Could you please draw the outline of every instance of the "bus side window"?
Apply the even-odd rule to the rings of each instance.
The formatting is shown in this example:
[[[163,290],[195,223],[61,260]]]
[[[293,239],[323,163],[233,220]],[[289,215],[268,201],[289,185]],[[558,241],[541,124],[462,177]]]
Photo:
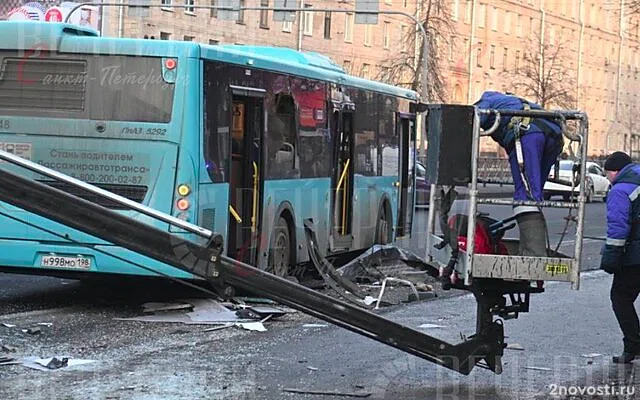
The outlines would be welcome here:
[[[206,170],[212,182],[219,183],[228,181],[227,165],[229,158],[229,141],[230,129],[228,96],[227,86],[221,78],[227,75],[222,71],[219,71],[213,64],[205,63],[204,90],[204,139],[203,148]]]
[[[291,96],[285,95],[278,95],[268,112],[268,120],[266,138],[266,161],[267,177],[274,179],[290,179],[299,177],[299,159],[297,156],[295,105]]]

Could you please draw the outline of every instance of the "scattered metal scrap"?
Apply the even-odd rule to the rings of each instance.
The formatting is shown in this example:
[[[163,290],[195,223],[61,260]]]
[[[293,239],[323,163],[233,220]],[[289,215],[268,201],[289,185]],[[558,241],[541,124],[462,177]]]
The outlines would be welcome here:
[[[412,290],[407,301],[416,301],[428,297],[420,294],[415,283],[407,279],[399,278],[404,275],[402,269],[398,269],[398,261],[431,276],[438,276],[439,270],[435,267],[427,263],[409,251],[397,247],[393,245],[375,245],[354,259],[337,269],[324,257],[320,253],[318,248],[313,223],[307,220],[305,224],[305,231],[310,258],[312,263],[328,287],[332,289],[339,297],[365,308],[379,308],[388,283],[399,283],[407,286]],[[374,283],[381,283],[379,293],[374,297],[368,295],[359,284],[371,284]],[[396,267],[385,271],[381,270],[384,265],[393,265]],[[433,288],[423,283],[420,287],[423,291]],[[415,270],[410,274],[416,274]],[[393,274],[397,276],[388,276]]]

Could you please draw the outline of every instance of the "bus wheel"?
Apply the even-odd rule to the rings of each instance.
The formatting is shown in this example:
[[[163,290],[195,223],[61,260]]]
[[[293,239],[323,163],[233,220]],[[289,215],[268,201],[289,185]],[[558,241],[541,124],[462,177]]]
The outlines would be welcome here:
[[[383,206],[378,218],[375,236],[375,244],[380,244],[384,245],[390,243],[390,225],[387,214],[386,210]]]
[[[282,277],[287,276],[290,271],[291,259],[291,237],[287,221],[284,217],[280,216],[272,232],[270,242],[268,262],[267,271],[275,275]]]

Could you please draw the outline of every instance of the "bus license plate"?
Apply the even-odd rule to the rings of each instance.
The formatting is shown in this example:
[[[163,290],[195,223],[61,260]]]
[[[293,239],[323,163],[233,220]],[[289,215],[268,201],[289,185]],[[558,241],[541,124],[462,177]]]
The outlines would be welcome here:
[[[88,269],[91,267],[91,259],[87,257],[79,256],[60,256],[48,255],[42,257],[41,262],[41,266],[45,267],[73,268]]]

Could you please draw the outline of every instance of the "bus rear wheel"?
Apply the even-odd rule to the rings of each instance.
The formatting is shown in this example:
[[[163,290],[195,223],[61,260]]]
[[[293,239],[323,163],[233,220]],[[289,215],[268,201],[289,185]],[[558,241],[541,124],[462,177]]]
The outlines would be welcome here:
[[[383,207],[379,214],[377,222],[375,237],[375,244],[380,244],[384,245],[389,243],[391,234],[390,231],[390,224],[387,213],[384,207]]]
[[[272,231],[270,242],[267,271],[277,276],[284,277],[288,275],[290,271],[291,261],[291,236],[288,223],[284,217],[280,216]]]

